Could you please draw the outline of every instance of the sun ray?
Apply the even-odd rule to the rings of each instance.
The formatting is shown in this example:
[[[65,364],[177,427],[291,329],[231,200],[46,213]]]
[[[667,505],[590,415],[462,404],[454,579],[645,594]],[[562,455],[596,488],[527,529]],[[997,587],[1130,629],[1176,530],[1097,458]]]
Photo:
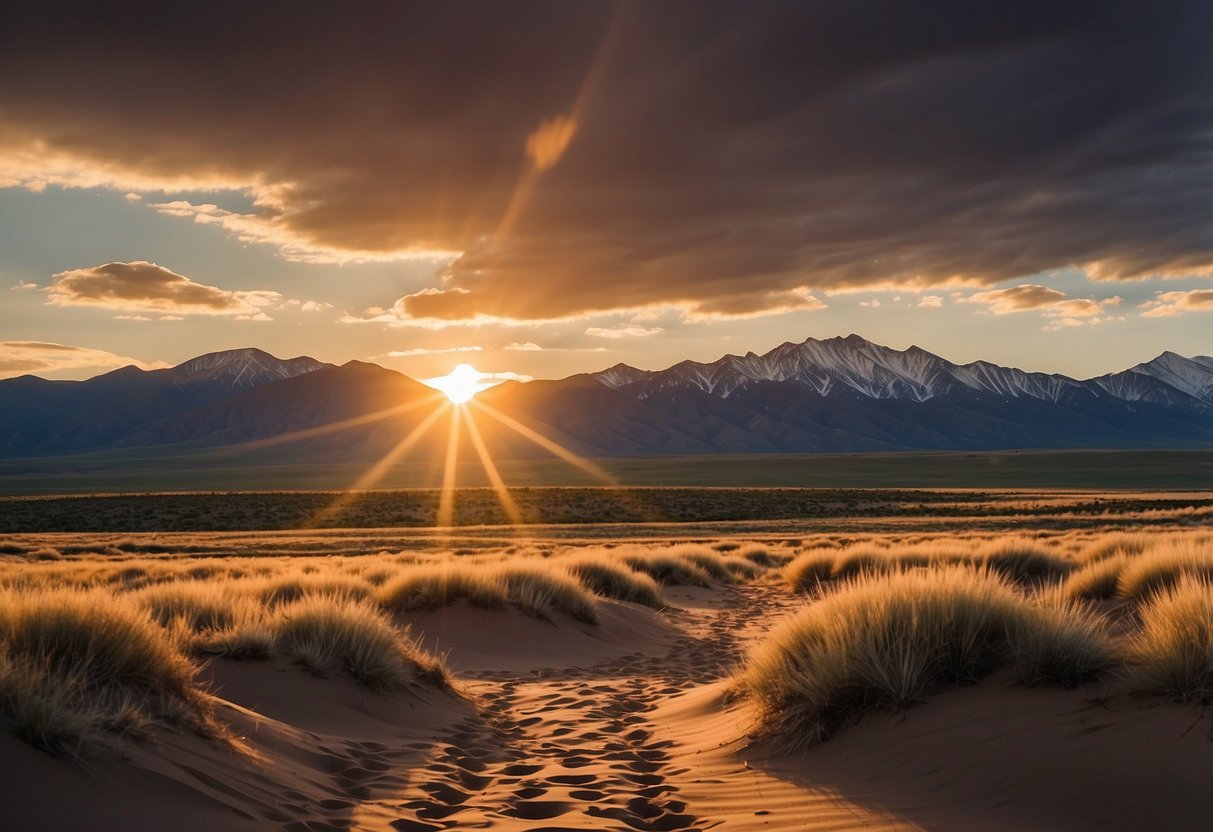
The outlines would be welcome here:
[[[507,415],[486,404],[473,400],[471,404],[489,416],[527,439],[608,485],[618,487],[619,483],[612,475],[593,463],[577,455],[555,442]]]
[[[364,473],[355,483],[328,506],[318,512],[306,526],[310,528],[320,527],[340,514],[360,493],[373,487],[393,464],[416,444],[451,405],[445,401],[395,445],[387,454]]]
[[[496,466],[489,453],[472,412],[467,409],[466,414],[467,430],[473,446],[480,460],[482,466],[495,492],[504,512],[512,525],[518,526],[523,524],[521,512],[509,492]]]
[[[416,401],[331,423],[262,439],[242,443],[219,449],[217,455],[242,453],[282,444],[314,438],[384,420],[442,400],[442,395],[436,394]]]
[[[458,457],[459,434],[464,406],[457,405],[452,408],[441,494],[436,522],[436,526],[443,527],[453,526],[456,476]]]

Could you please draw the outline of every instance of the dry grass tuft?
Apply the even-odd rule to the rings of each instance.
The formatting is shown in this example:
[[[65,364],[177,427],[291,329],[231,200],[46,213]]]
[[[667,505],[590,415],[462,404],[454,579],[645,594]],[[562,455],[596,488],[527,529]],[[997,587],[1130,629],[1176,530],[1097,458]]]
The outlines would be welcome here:
[[[1092,561],[1069,576],[1063,585],[1065,594],[1073,600],[1105,600],[1116,596],[1118,592],[1120,576],[1131,560],[1126,556],[1122,554]]]
[[[1068,574],[1075,568],[1073,562],[1031,541],[1010,539],[995,541],[982,549],[976,559],[978,564],[1017,583],[1041,583],[1055,580]]]
[[[816,591],[826,582],[832,579],[835,564],[838,554],[837,550],[825,548],[816,548],[803,551],[783,568],[783,578],[794,591]]]
[[[181,725],[208,732],[216,730],[209,698],[195,683],[196,667],[142,609],[125,599],[116,599],[97,592],[61,589],[26,592],[12,591],[0,592],[0,712],[12,721],[17,734],[34,745],[55,752],[71,752],[107,733],[143,733],[157,720]]]
[[[1131,652],[1136,661],[1132,676],[1134,686],[1139,690],[1166,694],[1182,701],[1207,705],[1213,702],[1213,585],[1185,576],[1173,586],[1159,590],[1141,609],[1141,631],[1133,638]]]
[[[1091,676],[1111,661],[1111,650],[1088,616],[1069,607],[1052,607],[1027,601],[1001,577],[967,568],[934,568],[898,574],[870,575],[849,581],[775,630],[764,644],[752,652],[738,679],[739,687],[760,703],[766,728],[804,746],[825,739],[862,713],[874,709],[900,710],[938,686],[972,682],[1003,666],[1013,666],[1022,681],[1073,684]]]
[[[666,585],[685,585],[707,587],[711,585],[711,579],[708,573],[690,561],[668,552],[656,552],[637,549],[627,551],[619,555],[619,559],[630,568],[648,575],[660,583]]]
[[[416,677],[434,683],[446,684],[446,676],[440,662],[419,647],[407,632],[395,627],[379,609],[361,601],[313,595],[283,606],[277,612],[274,621],[275,643],[278,648],[316,674],[345,671],[362,685],[382,690],[404,687]]]
[[[575,578],[550,562],[512,562],[498,568],[497,574],[508,590],[509,599],[516,602],[524,612],[534,617],[550,621],[555,612],[562,611],[583,622],[598,624],[597,606],[594,595]]]
[[[1120,573],[1118,591],[1125,597],[1143,601],[1152,595],[1177,585],[1182,577],[1193,577],[1208,582],[1213,581],[1213,545],[1205,541],[1180,541],[1172,540],[1144,552],[1129,562]]]
[[[627,602],[637,603],[655,609],[662,609],[667,605],[658,584],[649,576],[608,560],[609,555],[586,555],[561,558],[558,563],[591,591],[601,596]]]
[[[482,608],[493,609],[502,607],[507,599],[507,587],[496,573],[468,564],[446,564],[404,567],[396,578],[390,580],[378,589],[377,600],[382,606],[396,611],[431,610],[448,605],[460,598],[467,598],[472,605]]]

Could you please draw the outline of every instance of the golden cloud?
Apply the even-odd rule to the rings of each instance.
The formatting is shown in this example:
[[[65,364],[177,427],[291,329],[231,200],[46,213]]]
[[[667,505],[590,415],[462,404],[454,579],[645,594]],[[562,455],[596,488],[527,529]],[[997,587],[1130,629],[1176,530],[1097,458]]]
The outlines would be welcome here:
[[[111,263],[65,271],[54,275],[47,290],[49,303],[58,306],[93,306],[126,313],[145,313],[223,315],[245,320],[270,320],[263,309],[282,302],[282,296],[276,291],[232,291],[194,281],[157,264],[145,261]]]

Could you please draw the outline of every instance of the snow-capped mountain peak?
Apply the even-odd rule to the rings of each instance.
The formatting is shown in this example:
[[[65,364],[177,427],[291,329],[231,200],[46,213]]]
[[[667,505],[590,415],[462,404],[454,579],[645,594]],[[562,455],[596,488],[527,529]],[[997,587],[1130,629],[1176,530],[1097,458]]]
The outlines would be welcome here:
[[[209,353],[189,360],[168,370],[177,385],[182,386],[203,382],[223,384],[233,391],[251,388],[263,384],[309,373],[329,365],[306,356],[289,359],[280,359],[262,350],[253,347]]]
[[[1169,352],[1122,373],[1081,381],[1058,374],[1029,372],[980,360],[960,366],[914,345],[902,351],[879,345],[854,335],[781,344],[765,354],[726,355],[710,364],[686,360],[661,371],[643,371],[621,364],[595,375],[604,385],[630,392],[642,399],[663,391],[671,392],[692,387],[723,398],[756,382],[784,382],[810,388],[822,396],[848,394],[870,399],[889,399],[921,402],[952,393],[989,395],[1005,399],[1033,399],[1057,403],[1070,397],[1095,398],[1108,395],[1128,401],[1196,400],[1213,405],[1213,357],[1187,358]]]

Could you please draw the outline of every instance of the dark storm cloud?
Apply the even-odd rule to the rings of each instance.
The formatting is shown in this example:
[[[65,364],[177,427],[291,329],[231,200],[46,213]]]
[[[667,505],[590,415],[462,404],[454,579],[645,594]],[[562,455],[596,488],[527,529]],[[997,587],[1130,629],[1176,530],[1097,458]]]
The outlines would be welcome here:
[[[1102,280],[1206,272],[1213,267],[1210,38],[1213,10],[1207,3],[969,3],[841,2],[814,3],[454,3],[308,8],[302,5],[164,4],[117,14],[112,7],[41,6],[0,19],[0,181],[34,188],[56,183],[148,191],[201,186],[245,189],[257,199],[253,213],[167,201],[161,209],[225,227],[243,239],[277,244],[288,257],[334,261],[454,252],[434,287],[398,300],[394,315],[452,321],[491,317],[543,319],[669,303],[706,315],[753,314],[753,298],[769,298],[775,309],[814,290],[995,283],[1073,264]]]

